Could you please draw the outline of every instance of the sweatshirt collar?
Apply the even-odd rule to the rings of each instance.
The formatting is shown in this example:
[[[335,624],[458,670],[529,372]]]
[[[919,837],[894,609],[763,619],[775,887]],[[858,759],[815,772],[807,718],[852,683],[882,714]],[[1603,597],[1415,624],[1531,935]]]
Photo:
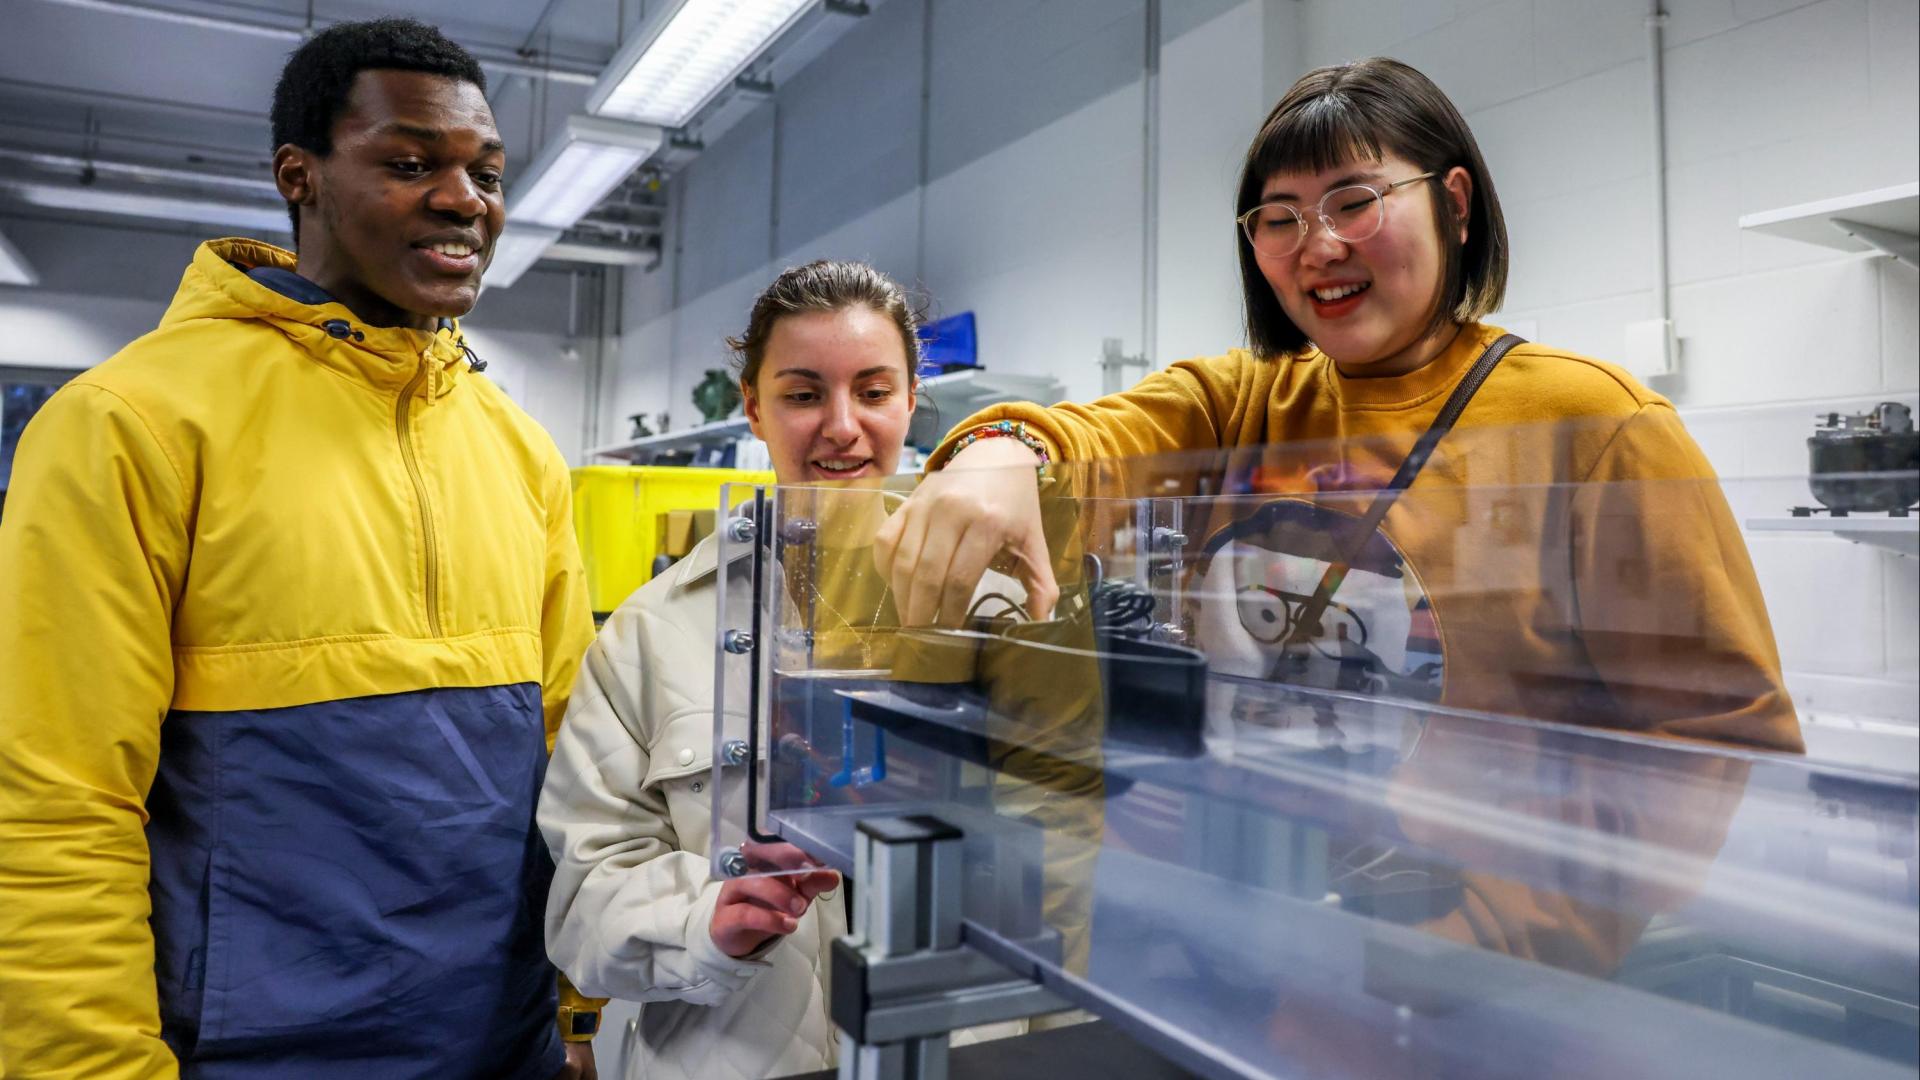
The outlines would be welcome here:
[[[207,241],[197,251],[161,325],[195,319],[222,318],[256,320],[272,325],[316,361],[339,374],[396,393],[412,384],[416,392],[432,401],[453,392],[469,357],[457,321],[449,320],[432,333],[407,328],[369,326],[331,296],[316,304],[282,290],[290,276],[323,296],[325,291],[294,274],[295,254],[268,244],[242,238]]]
[[[1322,359],[1322,377],[1327,391],[1342,409],[1354,408],[1372,410],[1409,408],[1421,405],[1453,387],[1471,366],[1487,345],[1505,333],[1503,329],[1476,322],[1462,324],[1454,340],[1433,360],[1419,369],[1404,375],[1378,378],[1355,378],[1340,374],[1333,360],[1315,348],[1308,355]]]

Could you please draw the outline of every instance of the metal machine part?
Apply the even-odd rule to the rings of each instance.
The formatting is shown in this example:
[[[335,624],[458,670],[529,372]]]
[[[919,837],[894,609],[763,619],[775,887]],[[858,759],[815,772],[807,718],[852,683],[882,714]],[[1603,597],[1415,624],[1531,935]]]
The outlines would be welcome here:
[[[1068,1003],[961,942],[962,878],[962,832],[934,817],[869,818],[858,823],[855,842],[854,903],[851,933],[832,945],[832,1018],[841,1031],[840,1078],[846,1080],[946,1080],[949,1031],[1062,1010]]]
[[[1807,439],[1810,471],[1809,483],[1815,499],[1835,517],[1857,512],[1887,512],[1902,517],[1920,498],[1920,434],[1915,431],[1910,409],[1899,402],[1883,402],[1870,412],[1858,414],[1831,412],[1817,416],[1815,433]],[[1809,516],[1811,508],[1795,508],[1794,516]]]

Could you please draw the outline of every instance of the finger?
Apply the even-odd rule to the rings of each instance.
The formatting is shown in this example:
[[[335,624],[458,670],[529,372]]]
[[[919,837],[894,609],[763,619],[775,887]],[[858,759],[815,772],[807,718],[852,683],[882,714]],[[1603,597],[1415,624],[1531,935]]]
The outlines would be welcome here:
[[[942,625],[960,627],[987,568],[1000,551],[1003,541],[988,529],[976,527],[968,530],[949,558],[939,602]]]
[[[762,876],[742,879],[729,883],[741,886],[735,893],[736,903],[742,900],[753,903],[774,911],[797,915],[804,913],[809,899],[802,896],[785,876]],[[726,899],[723,888],[722,902]]]
[[[887,583],[892,592],[897,613],[903,626],[923,625],[913,621],[910,615],[910,601],[922,547],[926,538],[930,513],[923,508],[910,508],[902,513],[909,514],[909,520],[904,524]]]
[[[1022,570],[1021,576],[1027,592],[1027,608],[1030,619],[1038,621],[1050,618],[1059,597],[1059,588],[1054,575],[1043,530],[1035,522],[1025,540],[1015,553]]]
[[[874,535],[873,550],[875,567],[883,581],[889,579],[901,536],[901,532],[908,514],[910,504],[887,516]]]
[[[805,876],[796,883],[797,889],[802,896],[810,901],[840,885],[840,876],[834,871],[818,871]]]
[[[906,626],[958,625],[960,619],[950,611],[943,621],[941,603],[949,567],[957,540],[954,527],[964,530],[967,526],[964,520],[957,522],[948,519],[937,526],[930,524],[925,533],[915,566],[902,618]]]
[[[769,938],[789,934],[797,928],[799,922],[795,917],[752,905],[737,905],[730,908],[716,910],[709,936],[729,955],[740,955],[753,950]]]

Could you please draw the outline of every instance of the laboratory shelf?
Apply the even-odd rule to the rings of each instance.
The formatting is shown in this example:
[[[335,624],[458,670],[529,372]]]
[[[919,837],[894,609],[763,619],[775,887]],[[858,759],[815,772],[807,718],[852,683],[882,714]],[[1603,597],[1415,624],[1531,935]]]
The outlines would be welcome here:
[[[1740,216],[1739,225],[1743,229],[1851,252],[1880,251],[1913,266],[1920,255],[1920,182],[1909,183]]]
[[[1920,556],[1920,516],[1895,517],[1858,515],[1839,518],[1823,516],[1748,518],[1745,524],[1749,531],[1793,533],[1830,533],[1854,542],[1880,547],[1908,557]]]

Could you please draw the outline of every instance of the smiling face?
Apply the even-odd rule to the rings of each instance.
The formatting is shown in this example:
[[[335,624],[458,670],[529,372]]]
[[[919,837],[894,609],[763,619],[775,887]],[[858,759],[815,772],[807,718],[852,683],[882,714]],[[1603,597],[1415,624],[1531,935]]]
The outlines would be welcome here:
[[[332,150],[325,157],[289,144],[275,154],[275,178],[283,197],[301,209],[297,272],[320,285],[371,325],[431,328],[437,318],[463,315],[472,308],[505,215],[501,184],[505,153],[483,91],[465,80],[411,71],[361,70],[332,132]]]
[[[1392,152],[1380,160],[1351,162],[1321,172],[1280,172],[1267,177],[1260,200],[1290,203],[1311,220],[1308,238],[1298,250],[1282,258],[1254,255],[1260,270],[1288,318],[1348,376],[1402,375],[1423,366],[1442,350],[1458,329],[1450,321],[1434,330],[1431,320],[1449,258],[1442,245],[1463,243],[1467,227],[1461,224],[1458,237],[1441,237],[1436,219],[1434,197],[1453,200],[1458,221],[1466,222],[1471,181],[1465,169],[1455,167],[1433,180],[1400,187],[1385,198],[1385,223],[1374,236],[1348,243],[1326,232],[1312,211],[1325,192],[1356,183],[1381,188],[1424,171]]]
[[[889,476],[895,471],[915,404],[907,350],[899,328],[887,317],[861,304],[832,311],[810,311],[785,315],[772,325],[755,381],[743,387],[745,410],[753,433],[767,443],[778,482],[786,484]]]

